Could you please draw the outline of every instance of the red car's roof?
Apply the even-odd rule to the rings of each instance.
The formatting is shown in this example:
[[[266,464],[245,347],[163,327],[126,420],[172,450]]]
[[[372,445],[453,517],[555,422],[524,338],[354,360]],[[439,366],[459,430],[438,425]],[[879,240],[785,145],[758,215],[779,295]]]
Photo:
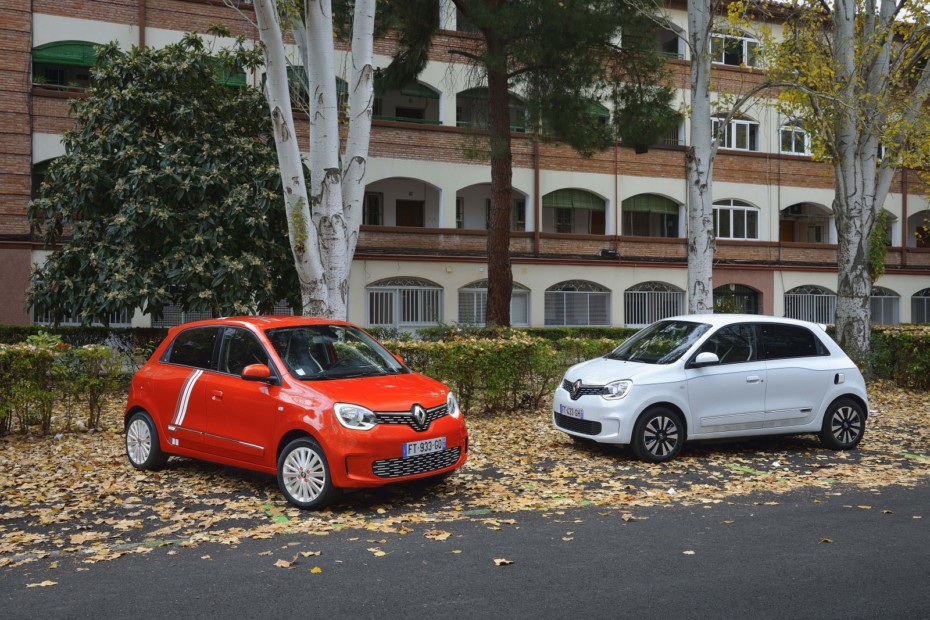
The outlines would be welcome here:
[[[226,317],[196,321],[187,323],[173,327],[171,331],[190,327],[203,326],[251,326],[260,330],[276,327],[289,327],[301,325],[335,324],[340,325],[351,325],[351,323],[339,320],[314,317],[296,316],[251,315],[247,316]]]

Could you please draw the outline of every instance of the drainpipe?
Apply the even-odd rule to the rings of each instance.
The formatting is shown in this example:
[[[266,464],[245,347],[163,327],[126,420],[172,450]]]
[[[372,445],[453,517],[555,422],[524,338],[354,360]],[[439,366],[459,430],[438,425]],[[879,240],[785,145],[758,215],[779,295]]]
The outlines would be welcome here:
[[[901,264],[902,268],[906,268],[908,261],[908,195],[907,172],[907,168],[902,167],[901,172],[901,177],[900,181],[902,197],[902,249]]]
[[[619,197],[619,165],[618,160],[619,142],[615,140],[614,149],[614,200],[615,222],[615,227],[613,248],[619,262],[620,259],[619,247],[621,228]]]
[[[541,240],[541,219],[540,172],[539,137],[538,133],[534,132],[533,137],[533,157],[534,179],[534,198],[533,202],[534,216],[534,234],[533,251],[534,257],[538,257]]]
[[[147,10],[147,0],[139,0],[138,9],[138,24],[139,28],[138,45],[140,49],[146,47]]]

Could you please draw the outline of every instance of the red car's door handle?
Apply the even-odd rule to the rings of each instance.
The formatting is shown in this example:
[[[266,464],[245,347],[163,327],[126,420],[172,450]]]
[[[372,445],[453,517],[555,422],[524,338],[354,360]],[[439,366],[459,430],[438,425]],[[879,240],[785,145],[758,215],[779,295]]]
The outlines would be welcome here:
[[[212,400],[221,400],[223,396],[223,392],[219,390],[212,390]]]

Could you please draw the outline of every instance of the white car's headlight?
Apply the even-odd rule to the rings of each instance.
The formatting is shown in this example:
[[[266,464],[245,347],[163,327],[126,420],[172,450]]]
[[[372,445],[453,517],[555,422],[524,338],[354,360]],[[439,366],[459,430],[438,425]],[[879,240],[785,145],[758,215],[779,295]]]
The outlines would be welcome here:
[[[456,398],[452,392],[449,392],[447,399],[447,411],[451,416],[455,418],[459,418],[462,413]]]
[[[354,404],[336,403],[334,407],[336,418],[344,427],[356,430],[369,430],[373,428],[377,425],[377,419],[375,414],[368,409]]]
[[[632,381],[628,380],[619,380],[605,385],[601,393],[602,397],[609,400],[616,400],[624,398],[629,392],[632,386]]]

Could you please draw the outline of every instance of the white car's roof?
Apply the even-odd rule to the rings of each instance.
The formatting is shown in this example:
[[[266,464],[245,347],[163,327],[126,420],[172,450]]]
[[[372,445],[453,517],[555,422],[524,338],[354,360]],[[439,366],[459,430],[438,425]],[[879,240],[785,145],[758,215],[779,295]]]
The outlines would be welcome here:
[[[775,317],[766,315],[746,314],[728,314],[721,313],[717,314],[702,314],[680,315],[666,318],[665,321],[676,320],[705,323],[715,327],[736,323],[750,322],[763,323],[775,323],[800,325],[808,327],[814,326],[823,327],[814,323],[783,317]]]

